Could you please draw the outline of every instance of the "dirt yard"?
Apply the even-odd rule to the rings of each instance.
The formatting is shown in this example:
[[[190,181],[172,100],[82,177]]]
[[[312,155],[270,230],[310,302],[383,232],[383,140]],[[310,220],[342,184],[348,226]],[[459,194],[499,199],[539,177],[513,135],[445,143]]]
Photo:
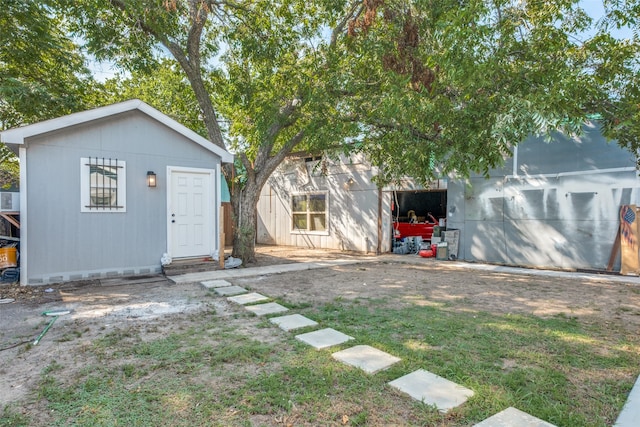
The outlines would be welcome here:
[[[598,276],[591,280],[548,277],[526,274],[507,274],[456,267],[457,263],[440,262],[411,255],[386,255],[381,257],[361,256],[362,263],[276,275],[260,276],[231,280],[235,284],[293,304],[309,303],[322,304],[336,299],[381,298],[391,295],[407,304],[424,305],[454,301],[460,310],[479,310],[494,313],[525,313],[543,317],[562,315],[574,317],[585,323],[594,322],[610,324],[613,333],[635,335],[640,327],[640,284],[611,282],[607,276]],[[31,288],[0,286],[0,298],[12,298],[15,302],[0,304],[0,408],[6,404],[24,401],[36,387],[43,369],[52,363],[82,369],[82,348],[115,328],[125,325],[155,325],[148,339],[178,330],[193,321],[192,315],[203,311],[226,317],[230,323],[237,322],[238,308],[211,294],[197,284],[174,285],[162,276],[149,276],[127,281],[114,280],[64,284]],[[355,255],[326,251],[310,251],[261,247],[256,266],[323,259],[359,258]],[[52,318],[43,316],[43,312],[55,309],[68,309],[71,313],[59,317],[38,345],[31,344]],[[270,335],[269,328],[256,328],[255,334]],[[25,407],[25,411],[44,410],[39,406]]]

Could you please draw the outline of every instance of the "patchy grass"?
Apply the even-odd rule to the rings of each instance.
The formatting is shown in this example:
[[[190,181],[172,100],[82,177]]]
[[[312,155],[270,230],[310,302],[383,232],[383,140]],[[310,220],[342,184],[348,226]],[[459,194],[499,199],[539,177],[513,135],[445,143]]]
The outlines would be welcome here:
[[[150,340],[143,329],[119,328],[81,348],[87,365],[74,372],[57,363],[44,367],[35,402],[47,406],[47,419],[21,413],[17,407],[5,407],[0,418],[0,426],[52,425],[132,426],[359,425],[416,425],[445,426],[472,425],[512,405],[557,426],[608,426],[614,422],[632,386],[640,361],[638,337],[610,324],[582,323],[576,318],[562,314],[547,319],[529,315],[499,314],[470,310],[463,301],[397,307],[393,298],[344,300],[338,299],[323,305],[300,305],[294,310],[319,322],[322,327],[331,327],[356,338],[354,342],[319,352],[295,340],[294,336],[245,313],[222,320],[211,314],[191,318],[189,326],[164,334],[153,328],[157,337]],[[474,390],[475,394],[468,402],[444,415],[391,389],[386,383],[417,369],[425,369]],[[330,353],[355,344],[368,344],[403,359],[388,369],[372,376],[333,360]]]

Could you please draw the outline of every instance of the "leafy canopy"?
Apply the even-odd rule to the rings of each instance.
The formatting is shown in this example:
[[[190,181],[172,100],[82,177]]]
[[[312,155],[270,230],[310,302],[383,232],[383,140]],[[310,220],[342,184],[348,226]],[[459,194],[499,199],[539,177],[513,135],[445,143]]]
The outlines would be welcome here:
[[[4,129],[51,118],[84,108],[90,102],[88,98],[92,90],[93,80],[84,63],[85,57],[79,49],[67,36],[63,21],[59,18],[54,17],[45,1],[37,2],[26,0],[0,0],[0,38],[3,42],[0,46],[0,127]]]
[[[605,27],[597,26],[579,5],[579,1],[451,0],[436,1],[370,0],[360,15],[351,21],[344,49],[348,51],[333,80],[342,83],[335,90],[345,94],[338,105],[339,121],[360,123],[360,134],[355,145],[370,155],[376,165],[383,167],[380,179],[383,184],[408,174],[425,183],[438,176],[450,174],[466,176],[474,172],[487,174],[509,154],[511,147],[532,134],[543,134],[555,129],[576,133],[589,115],[598,113],[603,117],[605,133],[631,148],[638,148],[637,118],[638,104],[637,88],[638,40],[618,40],[609,35]]]
[[[635,1],[604,1],[608,13],[601,22],[593,22],[576,0],[542,1],[496,0],[372,0],[348,2],[339,0],[214,2],[210,1],[139,1],[58,0],[74,31],[87,41],[87,49],[99,59],[116,60],[123,68],[140,74],[156,69],[159,59],[172,55],[190,82],[210,140],[238,152],[246,170],[272,170],[271,157],[276,161],[294,148],[315,151],[337,146],[343,151],[364,150],[382,170],[380,179],[383,184],[406,174],[426,182],[438,175],[484,173],[501,163],[513,145],[531,135],[558,129],[576,133],[586,118],[595,113],[603,117],[605,132],[633,150],[638,144],[637,40],[619,40],[608,34],[612,26],[637,25],[638,7]],[[161,98],[176,99],[167,91],[155,91]],[[228,124],[226,135],[221,134],[219,123]],[[183,86],[177,90],[186,97]]]
[[[95,89],[95,84],[84,63],[84,56],[75,43],[69,39],[63,21],[52,14],[46,1],[14,0],[0,0],[0,41],[0,130],[53,118],[92,106],[91,95]],[[2,188],[17,187],[19,182],[19,161],[3,144],[0,148],[0,184]]]
[[[595,113],[603,117],[604,132],[632,150],[638,147],[638,39],[622,40],[610,36],[610,29],[627,25],[637,29],[638,1],[606,0],[606,17],[596,23],[581,9],[579,0],[539,1],[499,0],[368,0],[364,1],[314,0],[219,2],[200,0],[137,1],[55,0],[55,9],[64,15],[71,31],[86,40],[86,48],[98,59],[114,60],[134,76],[128,83],[114,84],[120,94],[153,93],[163,110],[189,121],[196,128],[195,120],[175,110],[197,106],[211,141],[238,151],[247,170],[272,170],[272,164],[262,164],[273,158],[275,163],[291,149],[320,150],[338,146],[342,151],[364,150],[381,169],[382,184],[407,174],[425,182],[438,175],[483,173],[500,164],[513,145],[530,135],[558,129],[576,133],[586,118]],[[168,66],[178,71],[177,64],[186,77],[169,83]],[[190,98],[185,84],[188,80],[194,95]],[[142,81],[153,74],[156,84]],[[228,124],[223,136],[219,123]],[[172,55],[173,65],[163,62]],[[157,83],[166,82],[164,91]]]

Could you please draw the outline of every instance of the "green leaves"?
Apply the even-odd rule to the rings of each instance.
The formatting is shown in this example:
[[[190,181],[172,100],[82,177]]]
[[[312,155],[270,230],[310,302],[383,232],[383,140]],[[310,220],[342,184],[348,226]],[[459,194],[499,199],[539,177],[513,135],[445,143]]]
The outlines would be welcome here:
[[[52,14],[46,2],[36,2],[24,0],[0,0],[0,7],[4,11],[0,16],[0,39],[4,41],[0,47],[0,128],[5,129],[25,123],[30,123],[69,113],[83,107],[87,102],[86,93],[91,92],[93,82],[84,64],[84,57],[76,46],[66,35],[63,22]]]
[[[346,91],[357,94],[341,100],[341,111],[348,119],[361,122],[362,147],[382,170],[381,182],[386,183],[409,175],[428,184],[429,180],[448,174],[467,176],[472,173],[486,174],[510,153],[510,148],[532,134],[543,134],[559,128],[575,133],[591,114],[609,110],[612,124],[608,135],[620,138],[626,135],[632,145],[633,112],[639,103],[636,94],[638,47],[636,41],[616,39],[603,32],[589,31],[595,24],[575,0],[547,2],[484,1],[480,0],[431,2],[398,0],[381,2],[367,24],[367,31],[360,31],[344,43],[346,54],[341,81]],[[428,73],[429,79],[421,85],[416,85],[416,70]],[[629,118],[618,122],[612,116],[623,114]],[[626,11],[632,10],[630,1],[625,4]]]
[[[156,106],[217,143],[238,152],[249,183],[258,189],[289,151],[363,150],[380,169],[379,183],[384,184],[408,175],[424,182],[445,175],[486,174],[510,154],[511,147],[532,134],[543,134],[559,128],[575,133],[586,118],[597,113],[603,120],[605,133],[632,150],[640,148],[638,24],[640,6],[637,0],[603,0],[606,16],[594,23],[577,0],[539,1],[493,0],[372,0],[367,2],[340,0],[252,0],[240,2],[123,0],[48,0],[45,4],[23,0],[0,0],[8,14],[0,17],[0,34],[11,43],[0,48],[0,113],[6,123],[15,124],[29,117],[41,117],[75,109],[90,102],[105,103],[136,96]],[[126,80],[106,82],[104,96],[88,101],[84,93],[94,93],[77,46],[66,37],[70,32],[94,58],[114,61],[128,74]],[[623,40],[609,32],[615,28],[631,28],[633,36]]]
[[[92,105],[91,97],[95,84],[84,64],[84,57],[77,46],[67,36],[63,21],[52,14],[47,2],[37,2],[26,0],[0,0],[0,38],[3,42],[0,46],[0,130],[6,129],[47,119],[74,112]],[[0,188],[17,187],[19,182],[19,164],[16,157],[2,144],[0,150]]]
[[[135,98],[140,99],[205,137],[207,136],[207,131],[201,116],[201,111],[189,82],[181,71],[179,66],[176,62],[169,59],[159,61],[149,72],[143,71],[135,71],[125,79],[120,76],[107,80],[104,84],[104,91],[101,103],[108,104],[119,102]]]

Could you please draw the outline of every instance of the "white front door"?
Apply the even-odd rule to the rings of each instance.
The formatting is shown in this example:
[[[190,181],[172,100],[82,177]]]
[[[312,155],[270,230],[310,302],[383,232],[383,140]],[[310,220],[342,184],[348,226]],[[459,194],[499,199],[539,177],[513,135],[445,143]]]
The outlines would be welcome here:
[[[213,200],[214,176],[213,171],[192,169],[184,170],[170,168],[169,173],[170,179],[168,203],[169,224],[168,228],[170,253],[173,258],[207,256],[213,252],[214,233]]]

